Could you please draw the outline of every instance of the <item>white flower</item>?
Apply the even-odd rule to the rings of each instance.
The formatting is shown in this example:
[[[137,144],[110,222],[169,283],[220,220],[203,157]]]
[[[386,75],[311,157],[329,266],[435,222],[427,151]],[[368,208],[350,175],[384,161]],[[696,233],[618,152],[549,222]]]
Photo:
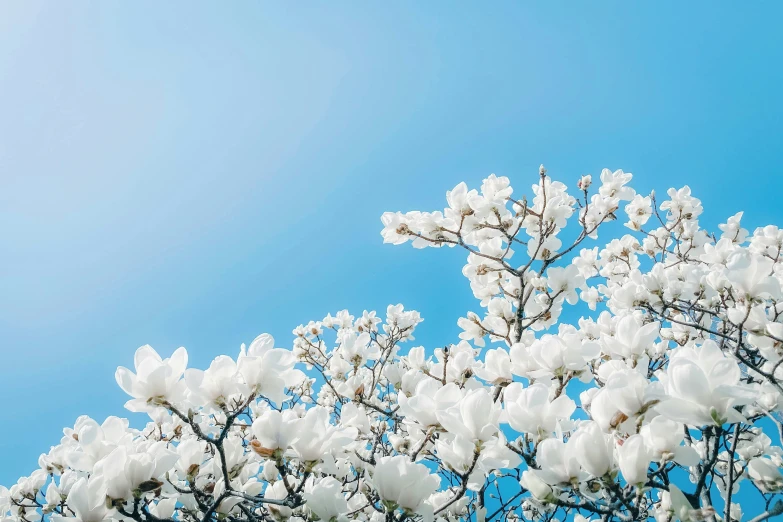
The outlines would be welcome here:
[[[745,421],[744,417],[734,409],[734,406],[746,404],[754,400],[757,394],[752,389],[739,384],[741,372],[736,362],[726,357],[714,341],[708,339],[698,349],[691,347],[679,347],[672,356],[667,371],[659,376],[664,384],[669,397],[656,406],[657,411],[669,419],[691,425],[721,425],[726,422],[740,422]]]
[[[540,500],[545,500],[551,497],[553,493],[552,488],[543,480],[539,476],[537,470],[525,470],[522,474],[520,482],[523,487],[530,491],[534,497]]]
[[[342,331],[338,336],[340,355],[353,366],[363,366],[368,360],[374,360],[378,358],[381,353],[376,343],[371,342],[369,333],[362,333],[358,335],[346,329]]]
[[[506,418],[511,427],[520,432],[533,434],[534,436],[544,438],[552,434],[556,429],[558,421],[569,418],[576,408],[574,401],[564,394],[551,401],[549,389],[546,385],[537,383],[525,388],[519,383],[511,383],[504,391]]]
[[[601,171],[600,177],[602,185],[599,190],[600,195],[606,197],[615,198],[619,200],[631,200],[634,196],[635,192],[632,188],[625,186],[632,178],[632,173],[626,173],[622,170],[617,170],[613,172],[606,168]]]
[[[748,474],[750,478],[762,491],[769,492],[776,492],[783,490],[783,474],[781,474],[779,466],[775,465],[769,458],[752,458],[748,464]]]
[[[626,439],[618,449],[618,461],[620,470],[626,481],[630,484],[638,484],[646,482],[647,478],[647,472],[650,462],[650,456],[643,437],[641,435],[635,434]]]
[[[308,462],[317,462],[328,452],[345,450],[345,445],[355,440],[357,435],[357,429],[349,427],[340,428],[329,423],[329,411],[319,405],[307,411],[306,415],[297,423],[301,434],[307,434],[297,438],[291,445],[301,460]]]
[[[267,455],[278,449],[285,450],[291,446],[292,442],[296,440],[300,434],[299,431],[300,420],[297,414],[291,410],[286,410],[282,412],[275,410],[267,410],[262,415],[255,419],[252,425],[252,431],[258,443],[257,445],[252,445],[253,449],[260,454]]]
[[[681,490],[676,485],[670,484],[669,491],[671,507],[675,519],[681,522],[695,522],[701,519],[697,510],[694,509]]]
[[[618,321],[615,335],[606,337],[602,339],[607,346],[610,352],[620,357],[636,360],[641,356],[650,348],[657,337],[660,327],[660,322],[652,322],[644,324],[639,316],[632,314],[623,317]]]
[[[292,351],[274,347],[274,339],[269,334],[260,334],[247,349],[242,345],[238,362],[238,371],[241,375],[245,383],[253,393],[267,398],[278,404],[282,403],[285,399],[284,391],[286,387],[293,387],[299,385],[304,377],[301,371],[294,369],[295,359]]]
[[[460,473],[464,473],[470,470],[473,463],[476,446],[473,441],[461,435],[457,435],[449,438],[445,437],[439,438],[435,445],[438,455],[448,467]]]
[[[342,484],[333,477],[327,476],[309,487],[306,487],[303,496],[307,502],[307,508],[317,515],[321,520],[326,521],[343,518],[349,512],[348,503],[342,492]]]
[[[264,497],[267,498],[277,500],[285,500],[289,495],[284,483],[282,480],[268,484],[264,491]],[[268,508],[277,519],[287,520],[292,516],[293,511],[290,507],[282,505],[268,504]]]
[[[495,436],[498,430],[498,422],[501,412],[500,405],[495,403],[486,389],[480,388],[469,392],[456,404],[444,410],[436,412],[437,419],[446,430],[456,435],[461,435],[469,440],[485,442]]]
[[[614,445],[610,435],[603,433],[598,425],[594,422],[585,422],[580,424],[578,430],[573,436],[575,440],[574,444],[577,451],[577,458],[583,469],[593,476],[599,478],[608,474],[614,467]]]
[[[399,212],[387,212],[382,215],[381,220],[385,228],[381,233],[384,239],[384,243],[389,243],[397,245],[407,242],[411,238],[408,234],[409,230],[408,224],[412,217],[415,219],[415,216],[406,216]]]
[[[165,448],[165,443],[162,445],[155,445],[149,448],[147,452],[131,454],[123,447],[119,447],[95,466],[94,477],[102,477],[106,486],[106,496],[112,499],[129,499],[139,487],[144,491],[151,491],[163,484],[156,479],[175,464],[179,457],[176,453]]]
[[[486,354],[484,366],[476,369],[476,373],[478,377],[492,384],[500,384],[512,381],[511,364],[511,360],[508,352],[502,348],[498,348],[493,350],[488,350]]]
[[[640,230],[643,225],[648,221],[652,214],[652,204],[650,196],[644,197],[637,194],[633,198],[625,207],[625,211],[628,216],[629,220],[625,225],[633,230]]]
[[[727,223],[718,225],[719,228],[722,232],[721,239],[727,239],[734,243],[740,244],[745,242],[748,235],[748,231],[740,226],[740,222],[744,212],[740,211],[733,216],[728,218]]]
[[[67,519],[74,520],[81,522],[101,522],[111,517],[113,510],[107,509],[105,500],[106,490],[100,480],[80,478],[71,488],[67,498],[68,506],[74,512],[75,518],[58,516],[52,517],[63,521]]]
[[[94,420],[86,416],[81,416],[76,422],[73,430],[69,429],[64,430],[65,434],[77,443],[77,447],[66,453],[65,462],[76,471],[91,472],[95,464],[113,451],[117,446],[131,444],[132,436],[128,431],[128,420],[115,417],[109,417],[100,425]]]
[[[578,267],[570,265],[564,268],[558,267],[549,269],[546,274],[548,287],[552,290],[553,295],[558,294],[562,295],[569,304],[576,304],[578,297],[576,293],[577,289],[582,288],[585,283],[585,279],[580,273]]]
[[[187,365],[187,351],[181,347],[175,351],[171,358],[163,360],[151,346],[147,345],[139,348],[136,352],[134,359],[136,374],[124,367],[119,367],[115,374],[116,381],[123,390],[135,399],[126,402],[125,406],[129,411],[142,412],[148,411],[167,402],[176,404],[184,398],[185,384],[181,379]]]
[[[177,453],[179,457],[177,464],[178,468],[186,474],[196,471],[205,460],[206,442],[195,439],[188,439],[179,443],[176,448]]]
[[[580,371],[585,369],[586,362],[600,355],[600,346],[594,342],[584,342],[575,335],[561,336],[550,335],[546,334],[534,342],[530,347],[530,354],[541,369],[531,375],[536,378],[550,376],[564,373],[568,371]]]
[[[440,425],[438,413],[443,412],[449,407],[457,403],[463,396],[459,387],[452,383],[443,386],[440,382],[433,379],[427,378],[418,382],[409,399],[403,393],[398,397],[400,410],[406,417],[426,428],[432,426]]]
[[[537,447],[537,461],[541,468],[537,473],[544,481],[551,485],[563,485],[581,481],[584,477],[577,455],[580,450],[577,446],[575,438],[571,438],[565,443],[559,439],[551,438],[542,441]]]
[[[156,517],[160,519],[169,519],[173,516],[177,502],[177,498],[165,498],[157,501],[157,502],[150,505],[150,512]]]
[[[196,369],[187,369],[184,374],[184,378],[189,390],[190,400],[194,405],[209,404],[214,404],[219,408],[227,403],[229,399],[241,390],[237,377],[237,366],[234,360],[227,356],[220,356],[213,361],[208,370],[204,371]]]
[[[780,283],[776,278],[771,276],[774,260],[753,254],[747,251],[738,251],[731,255],[728,259],[726,276],[740,296],[747,296],[753,299],[768,297],[774,299],[781,297],[781,290]]]
[[[418,512],[426,498],[436,491],[440,484],[440,477],[430,473],[427,467],[421,464],[411,462],[405,455],[380,457],[374,468],[372,476],[372,483],[381,499],[391,506],[398,507],[411,512]]]
[[[684,432],[683,425],[658,415],[650,423],[643,426],[640,431],[651,454],[652,459],[661,462],[672,460],[684,466],[695,466],[699,460],[698,454],[692,447],[682,445],[684,438]]]

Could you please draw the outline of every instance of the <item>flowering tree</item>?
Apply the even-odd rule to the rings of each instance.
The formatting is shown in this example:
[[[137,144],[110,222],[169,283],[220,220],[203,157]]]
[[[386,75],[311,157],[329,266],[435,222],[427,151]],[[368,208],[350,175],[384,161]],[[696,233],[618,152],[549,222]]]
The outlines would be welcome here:
[[[447,193],[448,207],[441,212],[384,213],[384,242],[418,247],[458,247],[469,252],[463,272],[483,310],[458,319],[461,341],[429,352],[422,347],[405,348],[421,319],[417,312],[390,305],[383,320],[370,311],[356,317],[345,311],[295,328],[292,349],[280,349],[266,333],[240,349],[237,359],[219,355],[205,371],[189,368],[183,347],[164,360],[148,345],[135,352],[135,371],[119,367],[115,380],[130,397],[126,409],[150,414],[145,428],[131,429],[127,420],[111,417],[101,424],[83,416],[39,462],[39,468],[9,489],[0,488],[0,513],[6,521],[99,522],[110,520],[149,522],[371,521],[376,522],[599,519],[606,521],[742,520],[762,521],[783,512],[783,453],[779,445],[783,404],[782,231],[771,225],[748,235],[737,213],[720,227],[720,238],[698,228],[702,206],[687,187],[670,191],[662,204],[629,188],[630,173],[602,171],[598,193],[590,194],[591,176],[580,178],[574,195],[542,169],[529,197],[513,195],[508,178],[489,176],[477,192],[462,183]],[[589,246],[608,222],[622,217],[628,230],[599,248]],[[567,304],[586,315],[573,324],[560,321]]]

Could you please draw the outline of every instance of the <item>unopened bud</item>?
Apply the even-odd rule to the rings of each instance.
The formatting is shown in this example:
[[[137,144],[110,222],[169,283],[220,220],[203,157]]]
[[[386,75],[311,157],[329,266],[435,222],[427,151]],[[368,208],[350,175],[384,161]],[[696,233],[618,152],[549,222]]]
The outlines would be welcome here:
[[[545,175],[547,171],[543,164],[541,164],[539,168],[539,173],[542,177],[543,176]]]
[[[592,178],[591,175],[585,175],[580,178],[577,183],[577,187],[581,190],[587,191],[590,186],[592,182]]]

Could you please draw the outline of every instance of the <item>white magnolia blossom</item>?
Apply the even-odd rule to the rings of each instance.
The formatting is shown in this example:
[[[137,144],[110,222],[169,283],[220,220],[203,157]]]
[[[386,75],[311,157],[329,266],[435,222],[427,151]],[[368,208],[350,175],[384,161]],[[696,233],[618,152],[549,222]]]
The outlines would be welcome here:
[[[185,348],[178,348],[171,357],[164,360],[158,354],[150,345],[139,348],[136,352],[134,359],[136,374],[124,367],[119,367],[116,372],[116,381],[123,390],[133,398],[124,405],[128,410],[137,412],[146,411],[170,401],[181,402],[187,392],[186,382],[181,378],[186,368],[188,358]]]
[[[622,445],[618,447],[618,461],[620,470],[624,478],[628,484],[635,485],[643,484],[647,481],[648,468],[650,464],[650,454],[644,439],[641,435],[635,434],[627,438]]]
[[[311,511],[318,519],[325,520],[347,520],[347,515],[350,511],[347,500],[342,492],[342,486],[341,482],[331,476],[326,476],[316,483],[312,482],[306,487],[303,496],[307,503],[307,509]]]
[[[559,422],[570,417],[574,412],[576,405],[573,400],[566,395],[562,394],[550,401],[550,389],[547,385],[538,383],[525,387],[519,382],[509,384],[505,391],[505,408],[507,421],[513,429],[521,433],[527,433],[539,438],[546,438],[556,431]]]
[[[421,509],[426,499],[438,489],[441,479],[436,475],[431,473],[425,465],[413,462],[405,456],[401,455],[380,457],[375,465],[371,481],[375,487],[380,498],[385,504],[387,510],[399,507],[410,512],[416,512]]]
[[[491,175],[475,190],[463,182],[447,193],[446,208],[433,212],[386,213],[382,217],[384,242],[425,247],[458,247],[468,254],[463,271],[480,308],[457,319],[460,335],[435,347],[408,346],[422,318],[401,305],[388,306],[385,317],[369,310],[355,316],[344,310],[294,328],[291,347],[280,348],[267,333],[240,347],[238,356],[220,355],[204,370],[189,367],[184,347],[165,358],[148,346],[137,349],[133,371],[120,366],[115,380],[130,398],[125,408],[150,416],[144,426],[113,416],[100,423],[82,416],[38,462],[38,468],[9,488],[0,487],[1,522],[131,522],[363,522],[564,520],[591,521],[763,521],[783,513],[783,451],[780,447],[783,406],[783,231],[774,225],[747,230],[735,210],[715,235],[699,228],[702,204],[687,187],[669,190],[665,201],[634,192],[631,173],[604,169],[599,176],[582,175],[573,186],[550,179],[542,166],[531,192],[516,195],[508,178]]]

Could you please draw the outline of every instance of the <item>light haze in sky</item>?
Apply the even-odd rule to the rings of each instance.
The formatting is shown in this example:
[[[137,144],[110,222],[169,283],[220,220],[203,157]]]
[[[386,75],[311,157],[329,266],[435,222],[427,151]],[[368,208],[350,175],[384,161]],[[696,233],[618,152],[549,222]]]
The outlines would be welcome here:
[[[0,354],[4,428],[0,433],[0,483],[9,485],[36,466],[36,460],[80,414],[128,416],[113,372],[118,365],[130,366],[135,348],[149,343],[166,356],[181,344],[188,348],[192,366],[204,368],[218,354],[236,355],[240,345],[267,331],[283,346],[290,346],[294,326],[346,308],[355,314],[400,302],[424,315],[416,341],[431,349],[458,340],[457,317],[478,308],[460,271],[465,255],[460,251],[415,251],[381,244],[379,215],[386,210],[433,210],[444,206],[445,192],[462,180],[476,188],[490,172],[509,177],[519,193],[537,180],[538,165],[544,162],[553,178],[575,185],[579,175],[621,168],[635,174],[633,185],[640,193],[689,184],[706,209],[702,221],[710,229],[741,209],[745,228],[783,223],[781,149],[783,50],[779,34],[783,4],[722,2],[652,3],[430,2],[354,3],[20,2],[0,3]],[[141,427],[144,417],[131,415],[132,422]]]

